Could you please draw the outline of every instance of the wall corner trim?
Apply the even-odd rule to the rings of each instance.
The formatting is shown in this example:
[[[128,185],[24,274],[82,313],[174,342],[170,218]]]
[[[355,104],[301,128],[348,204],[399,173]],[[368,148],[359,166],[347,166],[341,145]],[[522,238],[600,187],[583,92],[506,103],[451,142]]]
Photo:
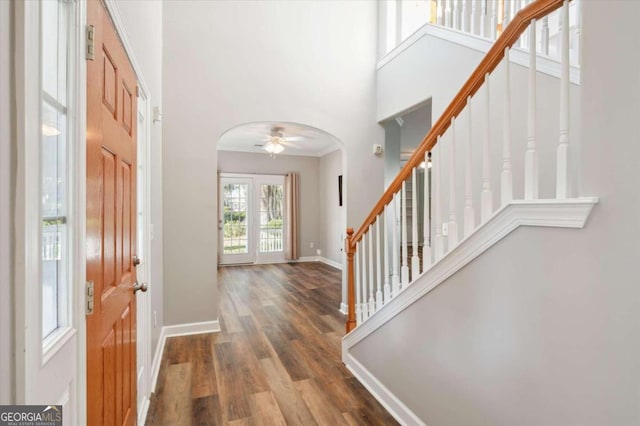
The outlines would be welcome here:
[[[348,369],[358,380],[399,423],[403,425],[414,426],[426,426],[426,423],[416,415],[366,368],[358,361],[346,350],[343,344],[343,361]]]
[[[494,213],[493,217],[479,227],[468,237],[463,240],[450,252],[437,261],[430,269],[423,273],[413,282],[406,287],[388,303],[343,338],[343,352],[346,352],[450,277],[470,262],[479,256],[520,226],[531,226],[573,228],[583,228],[593,208],[599,201],[597,197],[585,197],[576,199],[556,200],[512,201]]]

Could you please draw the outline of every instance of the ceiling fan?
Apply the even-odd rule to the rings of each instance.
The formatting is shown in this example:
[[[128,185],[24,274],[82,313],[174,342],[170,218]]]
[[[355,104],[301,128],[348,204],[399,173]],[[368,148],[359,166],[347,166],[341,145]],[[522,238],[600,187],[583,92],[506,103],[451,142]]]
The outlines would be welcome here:
[[[300,138],[295,136],[284,138],[283,128],[277,126],[271,128],[270,135],[262,140],[266,142],[263,146],[262,144],[262,148],[273,157],[277,154],[281,153],[288,146],[292,146],[291,142],[295,140]]]

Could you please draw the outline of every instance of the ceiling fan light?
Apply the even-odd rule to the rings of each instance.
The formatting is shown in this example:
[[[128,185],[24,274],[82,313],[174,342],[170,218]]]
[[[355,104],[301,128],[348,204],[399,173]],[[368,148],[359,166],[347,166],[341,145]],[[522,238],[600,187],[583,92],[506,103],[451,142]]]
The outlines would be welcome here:
[[[275,154],[281,153],[284,149],[284,147],[281,142],[283,138],[273,137],[264,145],[263,149],[272,155]]]

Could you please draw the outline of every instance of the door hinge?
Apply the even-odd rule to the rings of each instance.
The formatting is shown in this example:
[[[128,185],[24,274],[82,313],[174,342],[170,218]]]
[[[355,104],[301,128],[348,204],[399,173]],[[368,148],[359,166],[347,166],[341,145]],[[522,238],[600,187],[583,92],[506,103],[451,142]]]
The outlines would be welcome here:
[[[86,286],[86,315],[92,315],[94,311],[94,282],[92,281],[87,281]]]
[[[94,25],[87,25],[86,30],[86,60],[94,60],[95,48],[95,29]]]

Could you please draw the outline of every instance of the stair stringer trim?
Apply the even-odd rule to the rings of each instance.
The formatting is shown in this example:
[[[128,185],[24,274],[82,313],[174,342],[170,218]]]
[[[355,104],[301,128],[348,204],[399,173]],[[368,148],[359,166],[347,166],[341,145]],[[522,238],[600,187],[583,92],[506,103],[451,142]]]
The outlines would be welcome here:
[[[454,249],[432,265],[430,269],[423,273],[396,296],[368,319],[345,336],[342,341],[342,360],[349,368],[349,361],[354,359],[347,353],[350,349],[436,287],[520,226],[558,227],[565,228],[583,228],[593,208],[598,202],[598,197],[575,198],[577,199],[556,200],[512,201],[496,212],[491,219],[477,228],[471,235],[460,242]]]

